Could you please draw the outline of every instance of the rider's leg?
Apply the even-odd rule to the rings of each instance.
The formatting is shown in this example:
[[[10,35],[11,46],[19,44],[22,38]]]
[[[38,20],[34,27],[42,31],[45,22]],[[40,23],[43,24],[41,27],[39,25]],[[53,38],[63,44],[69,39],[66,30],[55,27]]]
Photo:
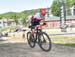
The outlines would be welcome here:
[[[36,37],[35,28],[32,28],[31,31],[32,31],[33,41],[37,40],[36,39]]]
[[[32,35],[35,37],[36,36],[35,33],[36,35],[35,30],[35,26],[33,26],[31,30],[32,31]]]
[[[32,29],[32,34],[36,33],[35,32],[35,29]]]

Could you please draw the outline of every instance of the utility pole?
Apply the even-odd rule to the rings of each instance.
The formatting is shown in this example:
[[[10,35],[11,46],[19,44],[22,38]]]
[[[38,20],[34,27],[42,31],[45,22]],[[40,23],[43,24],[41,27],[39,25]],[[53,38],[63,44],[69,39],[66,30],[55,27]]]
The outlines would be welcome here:
[[[61,32],[66,32],[66,13],[65,4],[62,0],[58,0],[60,12],[59,11],[60,15],[60,23],[61,25],[60,24],[61,30]]]

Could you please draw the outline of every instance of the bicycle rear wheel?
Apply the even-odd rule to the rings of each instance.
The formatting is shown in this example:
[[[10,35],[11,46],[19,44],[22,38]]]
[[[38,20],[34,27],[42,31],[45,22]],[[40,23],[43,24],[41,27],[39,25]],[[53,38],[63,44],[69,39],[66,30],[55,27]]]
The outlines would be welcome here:
[[[30,47],[33,48],[35,47],[35,43],[33,35],[32,36],[31,32],[28,32],[27,35],[27,40]]]
[[[38,37],[39,41],[38,43],[39,45],[42,50],[47,52],[51,50],[51,40],[49,36],[47,36],[49,35],[44,32],[43,32],[39,34],[39,39]]]

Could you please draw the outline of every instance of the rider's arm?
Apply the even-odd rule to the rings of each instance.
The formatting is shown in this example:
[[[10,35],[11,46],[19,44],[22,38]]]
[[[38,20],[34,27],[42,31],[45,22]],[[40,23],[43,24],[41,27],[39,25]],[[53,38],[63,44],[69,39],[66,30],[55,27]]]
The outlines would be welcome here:
[[[31,19],[29,19],[29,25],[31,25]]]
[[[34,17],[33,15],[29,20],[29,25],[31,25],[31,22]]]

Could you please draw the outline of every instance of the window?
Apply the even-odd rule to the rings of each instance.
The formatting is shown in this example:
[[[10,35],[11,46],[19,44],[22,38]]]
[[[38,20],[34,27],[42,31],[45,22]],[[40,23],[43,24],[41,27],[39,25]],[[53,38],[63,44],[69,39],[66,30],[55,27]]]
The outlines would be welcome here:
[[[73,12],[75,16],[75,9],[73,9]]]
[[[0,23],[1,25],[1,21]]]

